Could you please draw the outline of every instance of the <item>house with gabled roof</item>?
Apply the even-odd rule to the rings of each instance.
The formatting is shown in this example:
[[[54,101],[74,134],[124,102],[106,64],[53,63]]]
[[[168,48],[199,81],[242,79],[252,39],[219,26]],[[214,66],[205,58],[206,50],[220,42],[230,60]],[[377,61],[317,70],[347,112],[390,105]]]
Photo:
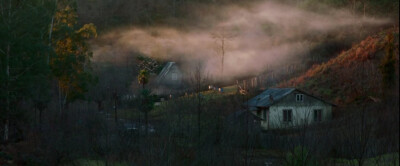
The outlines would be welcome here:
[[[168,95],[180,92],[184,87],[184,76],[178,65],[174,62],[167,62],[161,71],[156,78],[154,83],[153,84],[154,87],[153,92],[158,95]]]
[[[318,123],[332,119],[332,107],[335,105],[317,97],[295,88],[269,88],[260,94],[252,98],[243,104],[243,108],[244,107],[251,112],[261,118],[261,128],[264,130],[293,127],[305,124]]]

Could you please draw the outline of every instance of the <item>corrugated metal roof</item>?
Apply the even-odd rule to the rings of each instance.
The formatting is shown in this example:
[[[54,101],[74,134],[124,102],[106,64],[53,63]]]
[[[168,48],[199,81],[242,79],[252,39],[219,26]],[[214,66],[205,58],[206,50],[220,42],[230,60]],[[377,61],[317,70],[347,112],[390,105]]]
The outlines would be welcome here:
[[[167,63],[161,71],[157,78],[157,82],[160,83],[168,73],[171,68],[175,63],[176,62],[167,62]]]
[[[272,88],[268,89],[263,92],[255,97],[244,103],[244,105],[249,107],[250,110],[256,110],[257,107],[268,107],[292,92],[296,90],[295,88]],[[272,100],[269,99],[272,97]]]

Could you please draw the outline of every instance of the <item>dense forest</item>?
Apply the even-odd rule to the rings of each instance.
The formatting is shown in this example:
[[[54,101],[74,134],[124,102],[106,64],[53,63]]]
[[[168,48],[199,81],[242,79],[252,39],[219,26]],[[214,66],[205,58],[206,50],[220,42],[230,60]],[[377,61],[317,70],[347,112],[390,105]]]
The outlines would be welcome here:
[[[399,0],[151,0],[0,0],[0,166],[43,166],[50,165],[75,166],[116,165],[120,166],[143,165],[272,165],[297,166],[350,165],[364,166],[375,165],[399,165]],[[282,114],[285,127],[266,129],[261,126],[267,122],[266,114],[252,110],[247,102],[268,90],[295,88],[316,100],[328,103],[332,108],[330,117],[322,122],[320,115],[313,110],[314,123],[288,123],[296,115],[284,109]],[[271,94],[266,100],[272,103],[280,101]]]

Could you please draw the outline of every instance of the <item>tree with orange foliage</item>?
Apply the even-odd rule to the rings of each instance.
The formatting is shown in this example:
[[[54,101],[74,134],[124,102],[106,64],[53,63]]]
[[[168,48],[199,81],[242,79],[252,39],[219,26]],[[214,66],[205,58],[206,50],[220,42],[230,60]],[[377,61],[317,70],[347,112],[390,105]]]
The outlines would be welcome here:
[[[396,61],[394,51],[394,40],[393,33],[388,33],[386,37],[385,54],[386,54],[383,60],[382,60],[380,68],[383,78],[382,82],[383,82],[384,89],[387,89],[392,87],[395,83],[395,65]]]
[[[53,33],[54,35],[51,41],[56,54],[56,56],[50,58],[50,65],[53,74],[58,81],[60,112],[63,108],[67,107],[69,103],[77,99],[84,99],[84,94],[88,89],[88,87],[95,81],[90,73],[90,59],[92,55],[86,42],[86,40],[97,36],[96,27],[92,24],[85,24],[82,28],[77,27],[77,18],[76,9],[67,4],[63,9],[58,10],[55,14],[55,21],[53,29]]]

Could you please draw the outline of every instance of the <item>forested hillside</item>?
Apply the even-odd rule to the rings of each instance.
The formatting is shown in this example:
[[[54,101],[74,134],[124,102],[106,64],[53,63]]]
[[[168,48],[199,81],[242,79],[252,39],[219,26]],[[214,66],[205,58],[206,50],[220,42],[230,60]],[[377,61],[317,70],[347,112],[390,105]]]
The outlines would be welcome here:
[[[399,160],[398,108],[399,104],[399,0],[0,0],[0,166],[171,166],[248,166],[252,165],[305,166],[345,165],[353,166],[388,165],[398,166]],[[249,99],[274,86],[299,88],[291,101],[276,109],[270,109],[270,105],[257,105],[255,111],[249,109]],[[270,95],[255,100],[275,104],[283,95]],[[276,120],[278,128],[269,128],[270,113]],[[315,96],[310,106],[303,97]],[[275,91],[287,95],[286,90]],[[336,111],[344,114],[336,116]]]
[[[387,94],[392,98],[398,96],[398,82],[399,75],[398,70],[399,54],[398,50],[399,44],[399,35],[398,28],[392,28],[392,29],[380,32],[379,34],[372,35],[354,46],[350,49],[341,53],[336,57],[323,64],[315,65],[304,74],[300,76],[278,85],[282,87],[289,86],[295,86],[309,91],[318,96],[322,96],[338,104],[349,104],[355,102],[364,96],[369,96],[376,98],[383,99]]]

